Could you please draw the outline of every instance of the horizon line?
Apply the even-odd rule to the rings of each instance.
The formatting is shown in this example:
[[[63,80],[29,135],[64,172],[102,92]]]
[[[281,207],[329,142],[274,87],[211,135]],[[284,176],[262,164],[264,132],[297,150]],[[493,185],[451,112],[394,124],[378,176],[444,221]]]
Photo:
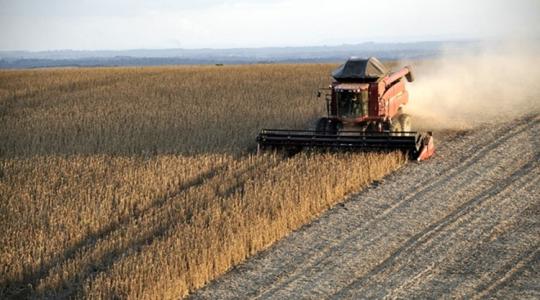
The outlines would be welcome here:
[[[30,53],[71,51],[72,52],[112,52],[135,51],[155,51],[178,50],[186,50],[190,51],[205,50],[238,50],[245,49],[249,50],[266,49],[276,49],[299,48],[315,48],[332,47],[355,46],[369,44],[408,44],[431,43],[446,43],[469,42],[485,42],[485,40],[474,38],[462,38],[458,39],[432,39],[409,41],[398,41],[394,42],[382,41],[367,41],[355,43],[325,44],[294,46],[257,46],[251,47],[247,46],[243,47],[219,47],[213,48],[209,47],[181,48],[136,48],[114,49],[86,49],[64,48],[42,50],[24,50],[20,49],[12,50],[0,49],[0,52],[23,52]],[[486,41],[494,41],[498,39],[490,39]]]

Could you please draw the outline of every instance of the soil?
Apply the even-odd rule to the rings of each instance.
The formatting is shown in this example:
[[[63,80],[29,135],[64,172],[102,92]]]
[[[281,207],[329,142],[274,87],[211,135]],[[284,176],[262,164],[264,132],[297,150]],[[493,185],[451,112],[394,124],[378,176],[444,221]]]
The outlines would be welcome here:
[[[332,208],[315,221],[303,227],[191,295],[192,299],[218,299],[255,298],[259,299],[342,298],[540,298],[540,115],[529,115],[508,123],[484,125],[468,131],[435,132],[437,152],[431,160],[419,163],[413,162]]]

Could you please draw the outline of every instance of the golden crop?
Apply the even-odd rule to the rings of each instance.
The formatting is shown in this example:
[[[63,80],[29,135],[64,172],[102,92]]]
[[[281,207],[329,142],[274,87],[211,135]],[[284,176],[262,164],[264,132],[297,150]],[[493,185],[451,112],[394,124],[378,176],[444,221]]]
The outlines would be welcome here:
[[[0,72],[0,297],[100,298],[177,298],[185,295],[309,221],[349,193],[356,191],[399,167],[405,161],[400,154],[337,154],[303,153],[289,159],[277,154],[252,155],[256,133],[263,127],[305,128],[324,112],[324,103],[311,96],[315,90],[326,85],[332,65],[258,65],[254,66],[64,69]]]

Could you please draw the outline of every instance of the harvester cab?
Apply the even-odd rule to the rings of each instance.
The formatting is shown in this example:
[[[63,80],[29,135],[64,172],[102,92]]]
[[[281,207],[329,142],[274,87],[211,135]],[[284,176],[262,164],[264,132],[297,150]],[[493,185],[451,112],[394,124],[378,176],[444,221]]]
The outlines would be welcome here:
[[[404,113],[404,108],[409,100],[409,95],[406,89],[406,80],[411,83],[414,79],[411,67],[405,67],[396,72],[391,72],[378,60],[372,57],[367,59],[351,58],[332,73],[333,80],[329,87],[318,91],[319,98],[324,93],[326,102],[327,116],[319,119],[314,130],[298,130],[266,129],[261,131],[257,138],[258,148],[283,148],[297,150],[304,147],[361,150],[401,150],[408,153],[411,158],[417,160],[423,160],[429,158],[434,152],[433,140],[431,132],[421,133],[411,131],[411,117]]]
[[[337,86],[332,86],[328,89],[333,93],[326,94],[327,110],[328,117],[329,116],[348,118],[356,118],[368,115],[368,102],[369,96],[367,86],[363,85],[350,85],[342,84]],[[335,103],[332,102],[334,99]]]

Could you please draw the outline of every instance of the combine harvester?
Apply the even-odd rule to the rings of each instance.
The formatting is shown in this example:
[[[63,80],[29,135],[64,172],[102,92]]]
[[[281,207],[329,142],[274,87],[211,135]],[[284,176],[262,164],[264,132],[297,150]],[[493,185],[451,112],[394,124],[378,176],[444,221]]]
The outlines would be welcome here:
[[[390,73],[380,61],[373,57],[368,59],[351,58],[332,73],[333,81],[328,89],[320,89],[317,96],[321,97],[321,90],[326,90],[327,116],[318,120],[315,130],[299,130],[263,129],[257,137],[258,151],[265,149],[284,149],[292,153],[299,151],[303,148],[390,151],[400,150],[408,154],[411,159],[420,161],[427,159],[433,155],[434,151],[432,132],[420,133],[411,131],[411,117],[403,112],[403,107],[408,103],[409,97],[405,83],[405,79],[410,82],[414,80],[412,72],[410,67],[405,67],[396,72]]]

